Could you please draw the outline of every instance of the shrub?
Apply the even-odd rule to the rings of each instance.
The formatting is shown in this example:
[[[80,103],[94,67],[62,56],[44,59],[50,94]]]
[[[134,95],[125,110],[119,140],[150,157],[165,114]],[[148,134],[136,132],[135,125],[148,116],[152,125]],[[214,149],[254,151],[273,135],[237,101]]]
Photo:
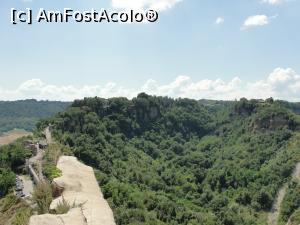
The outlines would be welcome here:
[[[14,218],[15,219],[13,219],[11,224],[14,225],[27,225],[31,216],[33,213],[32,209],[28,207],[26,208],[22,208],[18,209]]]
[[[26,202],[16,196],[12,193],[7,195],[4,198],[0,199],[0,224],[23,225],[27,225],[29,219],[32,214],[32,209],[28,206]]]
[[[8,193],[9,189],[13,187],[15,183],[15,175],[12,171],[8,169],[4,169],[0,168],[0,197],[2,197]]]
[[[47,178],[48,179],[51,181],[55,178],[62,176],[62,171],[55,166],[51,164],[45,164],[43,167],[43,173]]]
[[[57,206],[54,211],[54,214],[66,214],[71,208],[71,206],[69,202],[64,199],[64,197],[62,197],[62,201],[59,201],[58,205]],[[74,202],[73,205],[74,207]]]
[[[300,223],[300,208],[294,212],[290,219],[290,224],[293,225],[299,225]]]
[[[50,145],[49,145],[45,152],[44,159],[45,161],[54,165],[56,165],[59,158],[63,153],[62,150],[62,146],[61,146],[58,144],[52,144]]]
[[[280,214],[281,219],[285,222],[288,221],[289,217],[300,207],[300,185],[298,185],[298,183],[292,181],[289,185],[287,192],[283,200],[283,201]]]
[[[0,205],[0,212],[3,213],[10,209],[13,206],[19,203],[20,201],[20,199],[19,199],[12,193],[6,196],[2,199],[1,198]]]
[[[35,188],[32,196],[33,200],[33,202],[37,204],[37,210],[39,214],[42,214],[49,213],[49,208],[52,201],[52,190],[51,185],[47,182],[40,182]]]
[[[55,209],[51,212],[54,214],[64,214],[68,213],[70,209],[75,208],[77,207],[82,208],[85,203],[80,204],[76,204],[75,201],[71,204],[62,196],[62,200],[60,201],[59,202]]]

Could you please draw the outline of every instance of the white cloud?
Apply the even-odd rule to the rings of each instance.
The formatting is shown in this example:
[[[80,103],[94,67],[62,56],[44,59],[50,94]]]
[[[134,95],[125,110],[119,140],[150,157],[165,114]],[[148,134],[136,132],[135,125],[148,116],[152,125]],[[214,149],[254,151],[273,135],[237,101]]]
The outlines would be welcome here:
[[[224,19],[223,17],[218,17],[215,22],[215,24],[219,24],[217,25],[223,24],[225,20]]]
[[[177,3],[183,1],[181,0],[112,0],[112,6],[115,8],[127,10],[132,9],[140,9],[138,10],[152,9],[160,11],[168,9],[172,7]]]
[[[268,16],[264,15],[254,15],[249,17],[244,21],[244,22],[243,26],[244,28],[257,26],[263,26],[268,24],[270,19]]]
[[[80,87],[76,87],[71,85],[60,85],[47,84],[38,79],[32,79],[25,82],[13,90],[7,90],[0,87],[0,92],[1,100],[10,100],[34,98],[36,99],[61,100],[66,100],[71,101],[75,99],[80,99],[86,97],[100,96],[105,98],[123,96],[130,98],[134,97],[141,92],[145,92],[149,94],[176,97],[184,97],[198,99],[204,98],[222,100],[231,100],[238,99],[242,97],[264,99],[271,96],[277,99],[281,99],[293,101],[300,101],[300,75],[290,68],[276,68],[264,79],[253,82],[246,82],[235,76],[231,81],[225,81],[221,79],[206,79],[194,81],[188,76],[179,76],[171,82],[166,84],[162,84],[152,79],[148,80],[139,88],[130,88],[121,86],[111,82],[104,85],[84,85]]]
[[[262,3],[266,3],[272,5],[277,5],[281,3],[283,1],[281,0],[262,0]]]

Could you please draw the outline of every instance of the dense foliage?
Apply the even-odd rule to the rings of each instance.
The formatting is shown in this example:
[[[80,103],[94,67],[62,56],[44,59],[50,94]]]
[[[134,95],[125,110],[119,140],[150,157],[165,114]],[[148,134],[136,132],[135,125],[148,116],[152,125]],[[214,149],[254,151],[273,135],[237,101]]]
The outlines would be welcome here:
[[[131,100],[124,98],[103,99],[99,98],[88,98],[76,101],[64,112],[59,114],[54,118],[41,124],[51,123],[55,125],[54,136],[63,143],[70,146],[74,155],[96,169],[96,175],[104,193],[114,211],[117,224],[192,224],[215,225],[266,224],[266,219],[261,212],[270,209],[280,186],[288,180],[296,163],[299,159],[299,147],[295,137],[299,124],[298,118],[281,103],[270,99],[263,101],[241,99],[236,102],[202,102],[186,99],[172,99],[165,97],[155,97],[142,94]]]
[[[28,158],[33,154],[30,150],[25,148],[23,142],[26,138],[20,138],[14,142],[9,145],[0,146],[0,224],[24,225],[28,223],[29,219],[33,212],[27,202],[22,199],[16,196],[13,192],[16,182],[16,173],[20,173],[23,172],[26,158]]]
[[[280,214],[281,218],[282,224],[286,224],[286,223],[293,213],[299,208],[300,208],[300,185],[296,182],[294,181],[289,184],[287,192],[283,200],[283,201]]]
[[[25,158],[29,157],[31,154],[30,150],[25,149],[21,142],[22,141],[19,141],[12,144],[0,147],[0,197],[1,197],[7,194],[10,189],[15,185],[15,176],[14,172],[15,172],[21,169],[19,168],[24,165],[25,161]]]
[[[20,101],[14,101],[10,102],[6,101],[0,101],[0,133],[8,131],[15,128],[24,129],[28,131],[33,131],[35,128],[35,124],[41,119],[46,118],[52,116],[58,112],[63,111],[71,103],[59,102],[44,101],[28,100],[24,100]]]
[[[48,146],[47,147],[45,150],[43,158],[42,167],[43,173],[46,178],[51,182],[52,182],[54,178],[60,177],[62,175],[62,171],[56,167],[58,160],[61,155],[68,155],[72,154],[69,148],[65,146],[56,143]]]

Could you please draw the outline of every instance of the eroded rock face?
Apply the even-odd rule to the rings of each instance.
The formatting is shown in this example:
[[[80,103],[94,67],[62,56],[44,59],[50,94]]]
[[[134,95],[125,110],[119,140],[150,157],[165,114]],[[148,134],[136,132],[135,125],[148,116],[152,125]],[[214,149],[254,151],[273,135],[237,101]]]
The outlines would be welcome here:
[[[62,172],[62,176],[58,178],[54,179],[54,181],[58,187],[63,188],[62,196],[54,200],[51,204],[50,208],[55,209],[56,207],[63,198],[71,204],[75,203],[78,207],[69,211],[69,213],[62,215],[40,215],[31,217],[30,221],[30,225],[58,225],[62,224],[69,225],[107,225],[115,225],[112,211],[103,196],[97,182],[92,168],[83,164],[76,159],[76,157],[62,156],[59,160],[57,166]],[[44,221],[52,221],[48,223],[44,223]],[[62,217],[64,221],[61,221]]]

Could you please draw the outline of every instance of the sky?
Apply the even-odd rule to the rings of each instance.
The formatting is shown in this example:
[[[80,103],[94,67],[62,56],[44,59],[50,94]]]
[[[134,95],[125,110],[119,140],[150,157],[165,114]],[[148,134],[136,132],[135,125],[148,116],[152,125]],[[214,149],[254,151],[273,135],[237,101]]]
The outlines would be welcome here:
[[[300,101],[300,47],[299,43],[300,29],[300,0],[62,0],[0,0],[0,100],[11,100],[31,98],[54,100],[71,100],[90,96],[111,97],[123,96],[131,98],[142,92],[173,97],[204,98],[208,99],[231,100],[243,97],[264,99],[270,97],[292,101]],[[35,23],[31,25],[21,24],[13,25],[10,21],[11,8],[22,10],[30,8],[36,11],[41,8],[48,10],[61,10],[66,7],[76,10],[84,10],[105,8],[112,11],[119,11],[131,9],[144,10],[150,8],[159,11],[159,20],[154,23],[129,24],[113,23]]]

